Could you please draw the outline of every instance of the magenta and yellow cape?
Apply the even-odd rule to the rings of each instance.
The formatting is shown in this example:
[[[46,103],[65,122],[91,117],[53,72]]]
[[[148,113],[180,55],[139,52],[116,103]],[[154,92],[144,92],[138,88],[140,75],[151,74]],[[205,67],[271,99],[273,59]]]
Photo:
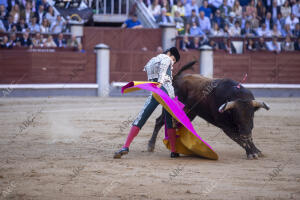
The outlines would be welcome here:
[[[176,99],[171,99],[164,91],[157,87],[158,83],[154,82],[141,82],[133,81],[135,82],[130,82],[122,88],[122,93],[127,93],[139,90],[146,90],[151,91],[154,97],[178,122],[182,124],[176,131],[176,135],[179,136],[176,140],[176,151],[181,154],[190,155],[195,155],[210,159],[217,160],[218,156],[210,146],[210,145],[205,142],[196,132],[192,124],[187,116],[183,110],[184,105]],[[164,139],[163,141],[167,148],[170,149],[170,145],[168,140]]]

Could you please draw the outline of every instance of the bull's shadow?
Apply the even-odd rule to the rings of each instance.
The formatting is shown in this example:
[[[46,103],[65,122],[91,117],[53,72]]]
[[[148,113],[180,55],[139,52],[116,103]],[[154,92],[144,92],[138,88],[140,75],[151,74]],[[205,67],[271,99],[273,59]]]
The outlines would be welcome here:
[[[263,108],[269,111],[269,106],[265,103],[256,101],[251,91],[243,87],[240,83],[230,79],[211,79],[200,75],[192,74],[182,74],[182,72],[193,67],[196,61],[193,61],[182,67],[173,79],[173,84],[176,95],[181,102],[185,104],[185,111],[191,122],[197,115],[208,122],[222,129],[226,135],[245,149],[248,159],[256,159],[263,156],[262,152],[255,146],[252,138],[252,134],[254,114],[258,109]],[[164,123],[164,117],[162,113],[156,120],[156,122],[153,134],[148,144],[148,151],[154,151],[157,135]]]

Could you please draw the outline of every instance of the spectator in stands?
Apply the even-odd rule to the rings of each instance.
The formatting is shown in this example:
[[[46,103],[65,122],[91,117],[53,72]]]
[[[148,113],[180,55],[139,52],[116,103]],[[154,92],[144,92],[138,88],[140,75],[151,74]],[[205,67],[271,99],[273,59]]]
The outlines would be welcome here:
[[[259,27],[259,23],[260,23],[257,17],[257,14],[255,13],[253,13],[253,15],[251,19],[250,18],[251,28],[255,30]]]
[[[251,38],[249,39],[248,39],[245,45],[246,45],[246,50],[251,51],[256,51],[256,46],[253,40]]]
[[[173,21],[172,17],[167,15],[167,11],[166,8],[163,7],[161,10],[161,13],[157,19],[157,23],[161,24],[165,24],[172,23]]]
[[[211,29],[210,34],[212,36],[219,37],[224,36],[224,33],[222,29],[220,29],[217,23],[214,23],[213,25],[213,29]]]
[[[37,24],[37,19],[34,15],[34,17],[32,17],[31,22],[29,25],[30,32],[32,32],[37,33],[35,32],[40,32],[40,26],[41,25]]]
[[[10,14],[13,18],[13,22],[14,24],[18,23],[20,16],[20,12],[19,5],[17,4],[15,4],[12,9],[10,13]]]
[[[182,17],[181,18],[180,13],[179,11],[175,11],[174,21],[176,26],[177,31],[180,33],[184,31],[184,21]]]
[[[38,24],[40,24],[41,25],[43,21],[43,19],[45,16],[44,6],[41,4],[40,6],[39,4],[39,9],[38,10],[35,14],[35,15],[37,18]]]
[[[262,23],[261,27],[257,29],[257,35],[261,37],[270,37],[271,35],[270,31],[268,30],[265,23]]]
[[[262,0],[258,0],[257,3],[256,7],[257,11],[257,16],[260,21],[262,21],[265,17],[266,9],[264,5],[263,4]]]
[[[57,33],[55,34],[63,32],[64,28],[66,24],[66,22],[63,22],[60,15],[57,15],[57,20],[53,23],[52,23],[50,28],[52,33]]]
[[[33,47],[43,47],[44,45],[44,40],[42,35],[38,32],[37,32],[35,36],[35,37],[32,38]]]
[[[272,37],[281,37],[282,35],[280,31],[278,29],[276,23],[275,25],[274,23],[273,28],[271,32]]]
[[[256,49],[259,50],[267,50],[267,47],[265,42],[264,37],[260,37],[258,42],[256,44]]]
[[[41,5],[43,5],[45,11],[49,11],[48,10],[50,6],[50,3],[49,5],[48,0],[44,0],[40,1],[42,0],[37,0],[36,6],[39,7]]]
[[[56,46],[61,48],[62,47],[66,47],[67,46],[67,42],[66,41],[63,37],[63,34],[61,33],[57,36],[59,37],[54,40],[54,41],[56,44]]]
[[[209,3],[209,4],[211,8],[213,13],[215,13],[216,10],[219,9],[223,2],[223,0],[210,0]]]
[[[300,1],[298,0],[297,3],[295,3],[292,7],[292,12],[296,17],[300,18]]]
[[[251,0],[247,7],[246,8],[246,14],[249,16],[253,16],[253,13],[257,13],[257,10],[255,6],[255,1],[253,0]]]
[[[181,1],[182,0],[178,0],[176,5],[173,5],[171,13],[173,17],[174,15],[175,17],[175,12],[178,11],[180,15],[180,16],[184,16],[185,14],[185,9]]]
[[[288,0],[286,0],[282,6],[281,5],[280,11],[282,15],[283,18],[285,18],[289,16],[290,16],[291,12],[291,9],[290,4]]]
[[[30,37],[28,32],[24,32],[21,39],[20,40],[21,46],[26,47],[32,47],[32,41]]]
[[[49,33],[50,31],[50,26],[49,21],[45,18],[44,18],[41,26],[40,27],[40,32],[43,33]]]
[[[267,48],[268,50],[273,52],[280,53],[281,51],[281,46],[279,42],[277,41],[277,37],[274,37],[273,36],[272,41],[267,42]]]
[[[219,49],[218,45],[215,41],[211,40],[210,40],[208,44],[211,48],[212,47],[213,50],[218,50]]]
[[[300,37],[300,23],[297,23],[295,27],[295,29],[293,33],[295,34],[292,34],[296,37]]]
[[[201,28],[197,26],[196,22],[193,22],[191,27],[190,28],[190,36],[202,36],[206,34],[200,29]]]
[[[153,3],[152,4],[148,6],[148,8],[150,12],[154,17],[156,19],[157,21],[157,19],[161,13],[161,7],[159,3],[159,0],[153,0]]]
[[[11,48],[13,47],[9,44],[8,39],[8,37],[5,35],[3,38],[2,42],[0,43],[0,47],[3,48]]]
[[[226,24],[230,27],[229,28],[233,26],[234,26],[235,20],[236,22],[235,17],[235,13],[234,12],[230,12],[229,16],[226,20]]]
[[[230,38],[224,38],[222,43],[221,41],[219,44],[219,48],[222,50],[224,50],[230,54],[236,54],[236,49],[232,43]]]
[[[163,0],[162,4],[162,8],[165,8],[167,12],[171,12],[171,10],[170,5],[168,0]]]
[[[184,51],[188,51],[192,46],[192,44],[189,40],[188,36],[186,35],[182,38],[184,39],[180,41],[180,49]]]
[[[45,17],[49,22],[51,25],[56,21],[57,17],[52,7],[50,5],[48,11],[45,16]]]
[[[17,31],[20,32],[25,32],[28,27],[27,23],[26,23],[24,18],[20,18],[20,20],[18,24],[17,25]]]
[[[276,20],[278,12],[279,14],[280,12],[280,6],[277,5],[277,0],[273,0],[272,7],[270,12],[271,12],[272,19],[275,20]]]
[[[285,37],[289,35],[289,36],[293,36],[293,33],[291,29],[289,24],[285,24],[284,29],[282,31],[282,36]]]
[[[16,33],[11,33],[9,39],[9,44],[13,47],[17,46],[21,46],[21,44],[19,40],[19,38],[17,38]]]
[[[255,32],[251,27],[251,25],[249,21],[247,21],[245,25],[245,28],[241,30],[241,35],[248,37],[250,37],[255,36]]]
[[[5,7],[4,4],[0,4],[0,20],[7,20],[8,14],[8,12],[7,12]]]
[[[198,37],[193,37],[193,40],[191,45],[191,49],[199,49],[201,45],[200,38]]]
[[[294,30],[297,23],[299,23],[299,19],[296,17],[295,16],[292,12],[290,15],[290,16],[287,17],[285,21],[285,25],[286,24],[290,25],[291,32],[292,31]]]
[[[200,15],[199,21],[200,27],[200,28],[205,34],[209,34],[211,28],[211,24],[209,18],[205,16],[204,12],[202,10],[199,15]]]
[[[284,39],[286,40],[282,43],[282,45],[281,49],[284,51],[294,51],[294,44],[291,40],[290,36],[288,36]]]
[[[199,12],[203,11],[205,14],[205,16],[209,18],[210,19],[212,19],[213,15],[212,16],[212,11],[210,7],[208,7],[208,2],[209,1],[205,0],[203,1],[203,5],[199,8]]]
[[[273,20],[270,12],[267,12],[265,20],[261,21],[266,24],[266,28],[269,30],[272,29],[273,24]]]
[[[4,20],[3,23],[5,27],[7,32],[11,32],[9,31],[11,30],[13,25],[14,25],[13,21],[13,17],[14,16],[10,15],[8,17],[8,21],[7,19],[6,24]]]
[[[52,35],[49,35],[47,39],[44,43],[45,48],[46,47],[48,47],[52,48],[57,47],[53,39]]]
[[[298,37],[296,42],[294,44],[294,50],[299,51],[300,51],[300,37]]]
[[[237,36],[235,37],[241,36],[241,30],[240,23],[239,21],[235,21],[235,25],[229,28],[229,35],[233,37]]]
[[[250,0],[239,0],[240,4],[242,7],[246,7],[250,2]]]
[[[26,6],[25,10],[22,10],[20,16],[20,18],[24,18],[26,23],[29,24],[31,20],[34,15],[33,11],[32,13],[31,3],[27,2],[26,5]]]
[[[192,10],[195,10],[196,14],[197,16],[199,12],[198,13],[199,8],[197,4],[196,0],[191,0],[191,3],[187,3],[186,0],[184,0],[185,13],[185,17],[187,17],[191,16],[192,12]]]
[[[232,11],[236,14],[234,15],[238,18],[241,18],[242,16],[242,8],[238,0],[236,0],[232,9]]]
[[[71,39],[69,39],[67,43],[67,47],[76,48],[78,48],[78,45],[79,43],[74,35],[72,35]]]
[[[201,25],[199,23],[199,18],[197,14],[195,8],[194,10],[193,8],[192,13],[188,18],[187,16],[187,23],[191,25],[195,22],[197,26]]]
[[[223,28],[225,23],[223,18],[221,17],[221,13],[219,9],[217,9],[215,13],[215,17],[214,15],[212,22],[215,23],[217,23],[220,28]]]
[[[224,35],[224,36],[229,37],[229,25],[227,24],[226,23],[223,29]]]
[[[8,3],[7,7],[7,11],[10,13],[13,7],[16,3],[19,3],[18,0],[7,0],[7,5]]]
[[[1,19],[0,21],[0,32],[5,32],[6,30],[6,29],[3,22],[2,21]]]
[[[10,30],[10,32],[17,32],[17,25],[15,24],[13,24]]]
[[[230,8],[227,4],[227,0],[223,0],[223,3],[219,8],[221,12],[221,16],[224,18],[228,17],[230,12],[231,12],[231,6]]]
[[[134,14],[132,17],[132,18],[126,20],[124,24],[123,23],[122,28],[132,28],[134,29],[143,28],[143,27],[140,21],[138,20],[137,15],[138,14]]]
[[[285,20],[282,16],[282,15],[283,14],[279,13],[278,12],[276,21],[272,21],[274,22],[272,23],[277,25],[277,29],[282,33],[283,27],[284,29]]]

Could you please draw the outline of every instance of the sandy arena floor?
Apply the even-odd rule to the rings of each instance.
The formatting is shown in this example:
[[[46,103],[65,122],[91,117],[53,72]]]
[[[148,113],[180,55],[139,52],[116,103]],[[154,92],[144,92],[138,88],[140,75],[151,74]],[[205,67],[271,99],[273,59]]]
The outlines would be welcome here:
[[[0,99],[0,199],[33,199],[37,200],[76,199],[88,200],[93,199],[134,199],[138,200],[149,199],[185,199],[209,199],[213,200],[222,199],[263,200],[300,199],[300,98],[280,99],[274,98],[264,99],[271,107],[270,111],[261,110],[256,113],[253,135],[254,141],[266,156],[257,160],[247,160],[244,150],[231,140],[218,129],[198,118],[193,123],[198,132],[216,151],[221,159],[217,161],[206,160],[195,157],[181,157],[177,159],[169,159],[169,153],[162,143],[163,131],[160,132],[155,152],[151,153],[147,152],[147,144],[152,132],[155,118],[160,114],[161,108],[158,108],[131,146],[130,154],[121,159],[114,160],[112,156],[114,151],[121,147],[128,133],[130,124],[142,106],[145,98],[125,98],[18,98],[14,99],[4,98]]]

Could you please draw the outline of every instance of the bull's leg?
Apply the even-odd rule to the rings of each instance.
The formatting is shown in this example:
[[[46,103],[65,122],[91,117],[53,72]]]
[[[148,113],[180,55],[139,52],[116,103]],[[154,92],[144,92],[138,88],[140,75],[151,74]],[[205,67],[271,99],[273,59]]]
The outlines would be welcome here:
[[[250,142],[249,142],[253,150],[258,156],[259,157],[263,157],[264,156],[260,150],[256,147],[253,141],[252,137],[251,136]]]
[[[153,133],[151,138],[148,143],[148,150],[149,152],[153,152],[155,148],[155,144],[156,142],[157,136],[161,128],[164,124],[164,116],[163,111],[162,113],[156,120],[156,121]]]
[[[257,159],[259,155],[261,152],[257,149],[253,143],[252,136],[250,135],[244,136],[246,135],[239,135],[233,134],[229,132],[226,132],[224,131],[226,135],[230,137],[231,139],[237,143],[243,148],[245,149],[246,153],[248,159]]]

